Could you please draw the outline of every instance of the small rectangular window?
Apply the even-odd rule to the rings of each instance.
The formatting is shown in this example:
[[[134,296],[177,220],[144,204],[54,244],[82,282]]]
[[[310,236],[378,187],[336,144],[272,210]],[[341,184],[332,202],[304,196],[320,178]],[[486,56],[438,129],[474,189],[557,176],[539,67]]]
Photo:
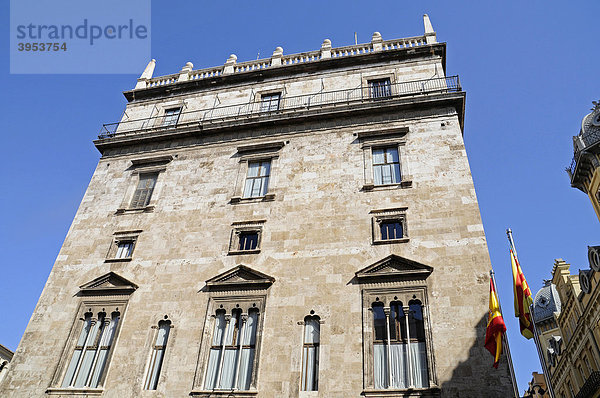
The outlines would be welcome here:
[[[133,208],[142,208],[148,206],[157,180],[158,174],[145,174],[140,176],[130,207]]]
[[[261,239],[264,220],[258,220],[254,221],[248,221],[236,222],[232,224],[233,227],[229,244],[229,255],[238,255],[255,254],[259,252],[261,247]]]
[[[132,254],[134,243],[133,241],[122,241],[117,243],[117,251],[115,257],[115,258],[120,259],[129,258],[133,255]]]
[[[258,237],[259,235],[257,231],[250,232],[244,232],[240,233],[239,240],[239,251],[252,250],[256,250],[258,245]]]
[[[393,220],[389,221],[382,221],[380,224],[381,240],[387,240],[400,239],[404,237],[403,232],[403,228],[401,220]]]
[[[368,80],[369,89],[369,93],[371,98],[378,98],[387,97],[391,96],[391,82],[390,78],[384,78],[382,79]]]
[[[267,194],[271,163],[269,159],[265,161],[251,162],[248,163],[248,170],[243,197],[246,198],[262,197]]]
[[[170,108],[165,110],[162,126],[174,126],[177,124],[179,117],[181,113],[181,107],[177,107],[175,108]]]
[[[406,215],[406,208],[397,208],[393,209],[374,210],[370,213],[374,214],[371,220],[372,224],[372,235],[374,244],[390,244],[407,242],[409,238],[408,237]]]
[[[372,153],[373,155],[373,173],[374,185],[380,185],[397,184],[401,182],[400,165],[398,151],[398,147],[389,147],[385,148],[374,148]]]
[[[281,93],[276,93],[263,94],[261,97],[261,112],[265,112],[278,110],[280,105]]]

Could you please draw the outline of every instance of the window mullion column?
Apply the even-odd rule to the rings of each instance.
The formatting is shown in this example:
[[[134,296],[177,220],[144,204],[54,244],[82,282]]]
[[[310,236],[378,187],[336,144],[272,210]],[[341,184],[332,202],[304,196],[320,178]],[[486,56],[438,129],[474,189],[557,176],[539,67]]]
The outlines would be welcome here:
[[[233,387],[235,389],[239,389],[238,387],[239,373],[241,361],[243,339],[248,317],[248,314],[242,312],[241,317],[242,324],[239,330],[240,330],[239,335],[239,349],[236,362],[236,366],[235,377]]]
[[[223,368],[223,364],[225,355],[225,349],[226,341],[228,330],[230,326],[231,315],[225,313],[225,317],[226,325],[224,329],[224,333],[222,341],[221,352],[221,356],[219,362],[217,379],[215,384],[215,388],[219,388]]]
[[[389,321],[390,313],[390,307],[384,307],[384,312],[386,319],[386,347],[387,355],[388,377],[388,383],[387,387],[391,386],[392,380],[392,373],[391,358],[390,335],[391,335],[390,330],[390,319]]]
[[[409,323],[410,309],[409,307],[404,307],[405,317],[406,331],[407,341],[406,350],[407,354],[408,370],[408,387],[411,388],[413,387],[412,358],[410,338],[410,327]]]

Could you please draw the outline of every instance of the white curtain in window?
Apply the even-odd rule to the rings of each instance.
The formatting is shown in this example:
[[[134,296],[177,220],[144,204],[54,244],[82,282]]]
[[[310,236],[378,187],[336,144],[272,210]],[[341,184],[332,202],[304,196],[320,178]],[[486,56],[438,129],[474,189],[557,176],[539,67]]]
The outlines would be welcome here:
[[[250,388],[251,378],[255,352],[254,348],[240,348],[240,341],[243,346],[254,346],[256,341],[256,333],[258,317],[258,312],[250,311],[245,325],[241,324],[237,341],[234,341],[237,319],[233,314],[226,328],[224,314],[219,314],[216,319],[212,342],[213,347],[210,351],[205,384],[205,389],[235,389],[246,390]],[[228,346],[222,354],[222,346]],[[223,354],[223,360],[221,365],[221,357]],[[237,377],[237,386],[234,385]],[[236,374],[239,368],[239,375]],[[219,379],[218,387],[216,384]]]
[[[70,386],[72,381],[83,350],[91,327],[91,315],[88,314],[85,319],[84,324],[81,331],[78,339],[76,343],[76,347],[73,354],[72,358],[70,362],[64,379],[61,387],[66,387]]]
[[[304,331],[304,341],[302,371],[302,390],[307,391],[313,391],[317,389],[318,365],[318,345],[320,341],[320,324],[318,319],[314,318],[310,318],[306,320]],[[316,344],[313,346],[307,345],[309,344]]]
[[[243,348],[240,360],[238,385],[238,389],[243,390],[248,390],[250,386],[252,374],[252,369],[254,361],[255,348]],[[258,311],[250,311],[247,319],[242,338],[242,345],[247,346],[255,346],[256,342],[256,334],[258,322]]]
[[[256,179],[250,177],[257,177],[259,170],[259,162],[253,162],[248,164],[248,170],[247,177],[245,185],[243,197],[247,198],[254,196],[258,196],[258,192],[256,195],[253,195],[254,187],[255,182],[256,184]]]
[[[212,348],[210,351],[206,378],[205,385],[205,389],[211,390],[215,388],[215,384],[217,379],[218,367],[220,362],[221,356],[221,349]]]
[[[374,149],[373,152],[373,164],[381,164],[385,163],[385,153],[384,149]]]
[[[95,322],[90,331],[79,370],[74,383],[73,384],[74,387],[82,387],[86,386],[87,380],[90,374],[92,365],[97,352],[97,338],[100,328],[103,328],[104,318],[102,317]]]
[[[118,244],[117,252],[115,258],[127,258],[131,256],[131,254],[132,242],[122,242]]]
[[[160,374],[162,363],[170,329],[170,322],[160,322],[156,340],[156,341],[153,349],[149,366],[145,389],[150,390],[155,390],[158,383],[158,378]]]
[[[427,366],[427,362],[426,345],[423,341],[418,343],[411,343],[410,345],[412,368],[412,376],[414,387],[421,388],[425,388],[429,386]]]
[[[240,373],[238,383],[238,388],[241,390],[249,390],[251,382],[252,372],[252,365],[254,361],[255,349],[253,348],[244,348],[242,352],[240,363]]]
[[[408,371],[406,365],[406,344],[391,344],[389,348],[391,367],[391,380],[388,368],[388,356],[386,344],[374,344],[374,383],[375,389],[388,389],[386,388],[399,389],[408,388]]]
[[[108,325],[103,328],[103,333],[99,345],[98,350],[99,350],[95,365],[94,370],[90,384],[91,387],[97,387],[103,372],[106,362],[108,354],[119,320],[119,315],[113,317]]]
[[[408,387],[408,376],[406,364],[407,364],[406,357],[406,344],[391,344],[390,347],[391,365],[392,369],[391,382],[389,388],[396,388],[400,389]]]
[[[387,349],[385,344],[374,344],[373,348],[374,352],[374,385],[375,389],[386,389],[388,385],[388,376],[387,353]]]
[[[320,341],[320,324],[318,320],[319,319],[311,318],[305,323],[305,329],[304,342],[307,344],[318,344]]]
[[[226,326],[225,315],[222,311],[216,314],[211,346],[215,348],[210,349],[209,359],[205,384],[205,389],[214,389],[217,380],[219,367],[221,356],[221,347]]]
[[[220,383],[218,388],[223,389],[231,389],[233,388],[235,373],[236,369],[237,357],[239,350],[238,348],[226,348],[225,351],[221,375]]]

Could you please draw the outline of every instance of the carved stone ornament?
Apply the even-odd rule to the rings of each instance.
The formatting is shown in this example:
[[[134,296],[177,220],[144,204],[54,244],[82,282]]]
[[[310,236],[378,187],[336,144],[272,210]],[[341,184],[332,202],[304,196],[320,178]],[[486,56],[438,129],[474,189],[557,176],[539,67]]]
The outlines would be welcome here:
[[[216,276],[206,281],[206,285],[209,290],[231,290],[243,288],[267,288],[276,280],[272,277],[241,264],[232,269]]]
[[[359,281],[363,282],[380,280],[384,281],[401,280],[426,279],[433,271],[432,267],[392,254],[377,262],[356,272],[356,277]]]

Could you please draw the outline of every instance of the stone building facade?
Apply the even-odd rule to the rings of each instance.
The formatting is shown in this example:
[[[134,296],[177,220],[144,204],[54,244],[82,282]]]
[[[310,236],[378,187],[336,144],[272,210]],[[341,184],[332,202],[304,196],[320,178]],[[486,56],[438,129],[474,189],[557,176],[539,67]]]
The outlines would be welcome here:
[[[600,270],[600,253],[594,248],[590,248],[590,263],[592,270],[580,270],[579,275],[570,273],[570,265],[561,259],[556,259],[552,272],[552,279],[536,296],[535,316],[544,358],[554,392],[557,398],[596,398],[600,396],[600,322],[600,276],[593,269]],[[550,316],[543,316],[553,309],[558,309]],[[547,298],[542,305],[538,296]]]
[[[493,370],[489,354],[483,347],[488,307],[490,259],[463,140],[465,94],[455,78],[446,76],[446,44],[439,43],[426,15],[424,36],[386,41],[376,32],[369,43],[336,48],[326,39],[319,50],[287,56],[278,47],[269,59],[238,63],[234,54],[220,67],[197,70],[189,63],[174,75],[153,77],[154,60],[148,66],[133,89],[124,93],[128,102],[122,121],[106,128],[95,144],[102,155],[14,359],[12,372],[0,390],[1,397],[41,396],[166,397],[439,397],[512,396],[507,362]]]
[[[532,380],[528,384],[528,389],[524,392],[523,398],[551,398],[548,392],[546,384],[544,375],[537,372],[532,372]]]

